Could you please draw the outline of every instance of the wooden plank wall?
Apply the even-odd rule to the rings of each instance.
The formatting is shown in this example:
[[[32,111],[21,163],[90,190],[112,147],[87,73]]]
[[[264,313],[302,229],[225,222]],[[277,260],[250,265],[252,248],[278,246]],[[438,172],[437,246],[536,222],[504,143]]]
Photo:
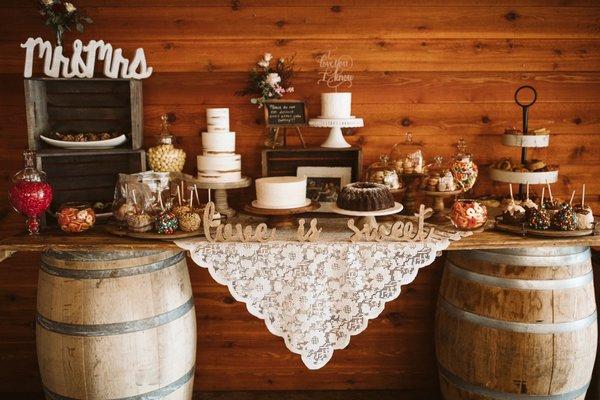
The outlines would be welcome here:
[[[597,0],[430,0],[426,1],[380,0],[375,3],[358,0],[322,0],[300,1],[274,0],[106,0],[102,1],[82,0],[75,2],[96,21],[79,38],[107,40],[130,56],[137,47],[143,47],[155,74],[144,82],[145,126],[146,144],[160,131],[160,114],[171,111],[178,118],[172,129],[188,153],[187,172],[193,172],[207,106],[229,106],[245,173],[256,178],[260,172],[260,154],[264,131],[261,112],[234,92],[243,88],[249,68],[265,50],[280,58],[296,55],[295,97],[308,101],[310,115],[317,115],[320,108],[316,57],[328,49],[354,57],[355,81],[353,88],[353,114],[364,117],[367,124],[348,140],[364,147],[366,164],[374,161],[409,131],[425,144],[426,156],[451,155],[457,139],[464,136],[482,167],[502,156],[518,157],[518,152],[499,145],[503,128],[520,124],[520,112],[513,102],[514,89],[528,83],[538,88],[539,100],[531,111],[531,125],[552,130],[551,148],[535,153],[561,166],[560,180],[553,190],[564,197],[585,182],[595,209],[600,210],[600,38],[600,8]],[[430,267],[364,333],[353,339],[348,350],[337,352],[330,366],[312,373],[274,337],[203,270],[192,269],[199,316],[199,348],[196,387],[201,390],[292,389],[426,389],[437,386],[433,353],[432,325],[440,268]],[[18,45],[30,36],[52,38],[29,1],[4,0],[1,7],[4,23],[0,25],[0,182],[0,193],[5,193],[7,177],[21,165],[20,152],[27,142],[22,77],[24,54]],[[34,349],[33,318],[37,257],[20,256],[4,263],[0,269],[0,391],[39,392]],[[507,191],[491,184],[483,172],[476,194]],[[305,129],[308,142],[318,145],[325,137],[323,130]],[[6,210],[6,198],[0,195],[0,209]]]

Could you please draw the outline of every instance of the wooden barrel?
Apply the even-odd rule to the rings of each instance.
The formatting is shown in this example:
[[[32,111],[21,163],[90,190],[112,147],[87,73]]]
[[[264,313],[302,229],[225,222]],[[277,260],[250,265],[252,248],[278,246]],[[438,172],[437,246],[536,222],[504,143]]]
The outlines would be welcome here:
[[[38,286],[37,309],[37,352],[42,381],[47,399],[151,399],[190,400],[192,395],[196,348],[196,326],[193,296],[184,253],[167,251],[67,252],[50,251],[43,254]]]
[[[462,399],[479,399],[583,400],[589,385],[597,349],[597,320],[590,252],[588,247],[569,247],[565,248],[546,248],[448,252],[441,286],[436,319],[436,350],[442,394],[447,400]]]

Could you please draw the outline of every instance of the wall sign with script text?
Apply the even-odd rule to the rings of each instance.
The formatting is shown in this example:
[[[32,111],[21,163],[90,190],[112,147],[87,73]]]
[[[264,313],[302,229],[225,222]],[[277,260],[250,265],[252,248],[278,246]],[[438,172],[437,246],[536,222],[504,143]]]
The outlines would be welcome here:
[[[336,91],[340,88],[349,88],[352,86],[354,77],[350,72],[353,67],[353,58],[347,55],[341,55],[339,56],[333,55],[331,50],[328,50],[321,55],[318,59],[319,67],[319,73],[320,77],[316,84],[324,83],[327,87],[335,89]]]
[[[55,78],[61,77],[66,78],[94,78],[96,60],[103,60],[103,74],[108,78],[143,79],[148,77],[153,73],[153,68],[147,66],[144,50],[138,47],[131,61],[123,56],[122,48],[113,49],[112,45],[103,41],[90,40],[87,45],[83,45],[82,41],[78,39],[74,41],[72,54],[70,58],[63,56],[63,46],[53,47],[49,41],[45,41],[39,38],[30,38],[20,46],[26,50],[26,56],[24,70],[24,77],[29,79],[32,75],[34,57],[36,48],[38,57],[44,59],[44,75]]]
[[[273,100],[265,102],[265,120],[267,127],[292,127],[305,126],[307,122],[307,114],[306,103],[298,100]]]

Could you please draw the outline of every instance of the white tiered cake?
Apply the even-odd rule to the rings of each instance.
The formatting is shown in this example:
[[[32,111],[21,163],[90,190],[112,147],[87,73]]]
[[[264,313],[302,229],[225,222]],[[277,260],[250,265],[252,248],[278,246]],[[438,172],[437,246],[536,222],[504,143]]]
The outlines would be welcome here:
[[[310,204],[310,200],[306,198],[307,185],[307,181],[306,177],[285,176],[279,177],[271,177],[256,179],[255,183],[257,200],[252,205],[258,208],[273,209],[292,209],[306,206]]]
[[[203,154],[197,157],[198,180],[202,182],[235,182],[241,180],[241,156],[235,153],[235,132],[229,132],[229,108],[207,108],[207,132],[202,132],[202,140]]]

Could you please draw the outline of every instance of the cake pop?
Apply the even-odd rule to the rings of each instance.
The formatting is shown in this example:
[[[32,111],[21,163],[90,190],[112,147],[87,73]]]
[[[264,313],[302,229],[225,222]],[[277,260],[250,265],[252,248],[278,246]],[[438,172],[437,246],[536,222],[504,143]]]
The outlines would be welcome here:
[[[557,229],[564,231],[572,231],[577,229],[578,223],[577,216],[570,203],[566,203],[561,204],[559,209],[552,217],[552,225]],[[573,198],[574,192],[571,198]]]
[[[155,224],[155,228],[157,233],[170,235],[175,233],[178,228],[178,220],[174,213],[169,211],[165,210],[161,195],[159,192],[158,196],[159,202],[162,212],[160,212],[156,219]]]
[[[509,185],[511,201],[509,204],[507,204],[502,215],[502,221],[508,224],[519,225],[523,222],[525,216],[525,209],[521,206],[516,204],[514,200],[513,192],[512,188],[512,184]]]
[[[546,210],[551,218],[560,210],[561,206],[560,202],[556,199],[553,196],[550,185],[547,182],[547,186],[549,194],[549,200],[546,201],[543,205]]]
[[[578,229],[585,230],[589,229],[593,229],[594,225],[594,218],[592,210],[588,205],[585,205],[585,183],[582,189],[582,197],[581,204],[574,207],[575,212],[577,217],[578,225]]]
[[[529,182],[526,187],[526,198],[525,200],[521,202],[521,206],[525,209],[526,217],[528,220],[531,216],[531,214],[533,210],[537,210],[538,206],[535,202],[530,199],[529,194]]]
[[[544,202],[545,188],[543,188],[539,208],[537,207],[530,209],[528,218],[528,222],[529,226],[533,229],[544,230],[548,229],[551,225],[551,220],[549,215],[547,211],[544,207]]]

